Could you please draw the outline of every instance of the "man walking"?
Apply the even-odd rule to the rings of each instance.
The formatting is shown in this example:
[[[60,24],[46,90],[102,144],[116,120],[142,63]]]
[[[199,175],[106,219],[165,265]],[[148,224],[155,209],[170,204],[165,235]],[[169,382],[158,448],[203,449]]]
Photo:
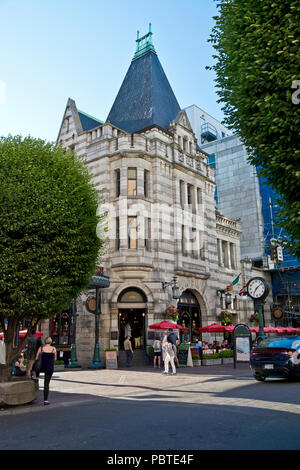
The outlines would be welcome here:
[[[31,370],[33,375],[33,379],[37,380],[36,371],[32,369],[36,359],[36,355],[39,348],[43,346],[41,339],[35,336],[36,330],[36,326],[34,326],[29,329],[27,341],[26,356],[27,363],[26,372],[26,376],[27,378],[31,378]]]
[[[128,335],[125,340],[124,343],[124,348],[126,355],[126,366],[129,367],[130,367],[131,362],[133,357],[133,351],[130,339],[131,337]]]
[[[179,340],[176,334],[174,333],[173,328],[170,328],[168,329],[169,333],[168,338],[167,336],[168,342],[170,340],[174,347],[174,353],[175,351],[174,359],[176,363],[178,368],[179,368],[179,361],[177,355],[177,347],[179,344]]]

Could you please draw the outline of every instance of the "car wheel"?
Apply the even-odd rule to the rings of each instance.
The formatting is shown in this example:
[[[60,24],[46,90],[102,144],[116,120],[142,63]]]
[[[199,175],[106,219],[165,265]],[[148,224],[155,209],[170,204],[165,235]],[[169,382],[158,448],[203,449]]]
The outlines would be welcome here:
[[[266,377],[262,375],[258,374],[254,374],[253,376],[255,380],[259,381],[263,381],[261,382],[265,381],[265,379]]]

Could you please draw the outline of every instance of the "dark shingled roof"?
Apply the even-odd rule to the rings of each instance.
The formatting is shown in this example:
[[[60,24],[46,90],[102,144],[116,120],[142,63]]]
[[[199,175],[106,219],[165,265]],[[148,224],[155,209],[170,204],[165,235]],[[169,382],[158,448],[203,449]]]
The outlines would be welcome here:
[[[150,51],[132,61],[113,105],[107,118],[114,125],[129,133],[135,132],[150,126],[156,124],[165,129],[168,129],[169,123],[174,120],[180,110],[180,107],[157,56],[155,52]]]
[[[97,127],[102,124],[103,124],[103,122],[83,112],[78,110],[78,114],[80,119],[83,131],[87,131]]]

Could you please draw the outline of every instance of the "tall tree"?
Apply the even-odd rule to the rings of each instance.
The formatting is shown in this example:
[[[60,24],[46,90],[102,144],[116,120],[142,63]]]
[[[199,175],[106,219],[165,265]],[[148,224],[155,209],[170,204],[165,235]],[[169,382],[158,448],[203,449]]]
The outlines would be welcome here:
[[[290,251],[300,258],[300,93],[300,60],[299,49],[300,43],[299,0],[219,0],[219,16],[214,17],[216,22],[209,39],[217,53],[214,57],[217,61],[211,69],[215,70],[219,101],[225,104],[223,108],[226,124],[240,136],[248,151],[250,162],[257,167],[258,171],[277,192],[280,209],[278,221],[288,234]]]
[[[83,163],[71,152],[38,139],[9,136],[0,140],[0,326],[4,332],[6,349],[6,365],[0,368],[0,380],[7,380],[9,372],[9,367],[18,353],[24,346],[24,340],[17,349],[12,347],[18,322],[25,319],[34,324],[69,306],[71,301],[87,286],[92,275],[95,271],[96,261],[104,241],[98,237],[96,231],[101,218],[96,215],[100,198]]]

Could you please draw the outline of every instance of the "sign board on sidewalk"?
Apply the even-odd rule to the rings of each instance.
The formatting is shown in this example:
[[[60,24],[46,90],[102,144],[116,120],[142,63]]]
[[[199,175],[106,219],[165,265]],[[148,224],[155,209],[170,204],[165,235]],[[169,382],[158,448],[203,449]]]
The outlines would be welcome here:
[[[117,351],[115,350],[111,351],[105,351],[106,367],[108,369],[116,369],[118,368],[117,357]]]
[[[182,344],[178,346],[177,351],[177,355],[179,362],[179,367],[187,367],[188,357],[189,350],[190,346],[187,344]]]
[[[245,324],[241,323],[236,325],[233,331],[233,335],[234,357],[234,368],[237,362],[250,362],[251,342],[251,333],[249,327]]]

